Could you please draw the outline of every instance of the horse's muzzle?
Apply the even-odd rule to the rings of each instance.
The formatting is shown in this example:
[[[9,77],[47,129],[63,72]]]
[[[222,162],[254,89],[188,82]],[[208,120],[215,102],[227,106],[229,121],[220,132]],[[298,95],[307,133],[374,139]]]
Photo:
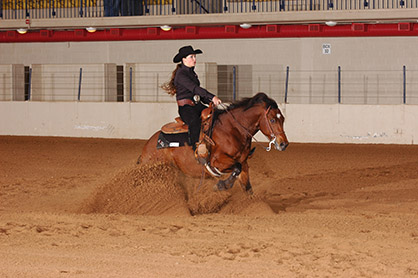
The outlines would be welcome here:
[[[287,147],[289,144],[288,142],[284,142],[278,143],[276,140],[275,145],[275,149],[281,151],[285,151]]]

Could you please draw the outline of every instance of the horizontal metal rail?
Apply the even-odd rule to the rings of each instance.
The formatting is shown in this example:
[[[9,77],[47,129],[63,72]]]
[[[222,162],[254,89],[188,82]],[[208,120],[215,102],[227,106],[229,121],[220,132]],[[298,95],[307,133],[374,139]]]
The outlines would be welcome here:
[[[405,9],[418,8],[418,0],[0,0],[0,19],[54,18],[63,18],[128,16],[172,15],[187,14],[244,13],[271,12],[302,11],[356,10],[395,9]]]

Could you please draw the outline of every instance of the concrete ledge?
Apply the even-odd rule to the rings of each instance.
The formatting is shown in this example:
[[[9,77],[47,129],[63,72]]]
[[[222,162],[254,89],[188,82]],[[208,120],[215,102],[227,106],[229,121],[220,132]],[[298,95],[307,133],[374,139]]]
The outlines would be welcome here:
[[[80,102],[0,102],[0,135],[53,136],[78,137],[113,138],[134,138],[145,139],[149,137],[165,123],[173,120],[177,115],[177,107],[173,100],[173,103],[114,103],[98,102],[94,103]]]
[[[343,105],[335,104],[323,105],[301,104],[293,104],[284,106],[284,112],[287,118],[285,128],[290,141],[299,142],[330,143],[372,143],[395,144],[418,144],[418,129],[416,129],[416,120],[418,116],[418,105]]]
[[[177,114],[177,104],[173,103],[105,103],[61,102],[0,102],[0,135],[54,136],[147,139],[165,123],[173,121]],[[418,144],[418,129],[416,129],[416,120],[418,116],[418,105],[340,105],[284,104],[280,106],[286,118],[285,129],[290,142],[337,143],[372,143],[395,144]],[[264,136],[259,132],[256,137],[259,141],[265,141]]]

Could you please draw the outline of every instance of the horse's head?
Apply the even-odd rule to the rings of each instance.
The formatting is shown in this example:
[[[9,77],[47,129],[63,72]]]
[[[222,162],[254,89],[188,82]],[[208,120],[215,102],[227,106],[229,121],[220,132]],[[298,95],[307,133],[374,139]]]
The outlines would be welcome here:
[[[283,115],[277,105],[272,105],[267,108],[263,113],[262,117],[259,124],[260,126],[260,131],[270,140],[268,145],[267,151],[270,151],[272,143],[274,145],[275,149],[280,151],[284,151],[287,147],[289,143],[287,139],[286,135],[284,131],[284,121],[285,119]]]
[[[250,98],[245,98],[230,105],[225,111],[231,115],[233,120],[245,131],[246,135],[250,134],[252,137],[259,129],[269,140],[269,146],[266,151],[270,151],[272,144],[277,150],[284,151],[289,143],[283,128],[284,122],[284,117],[277,105],[276,101],[268,97],[265,93],[260,92]],[[254,123],[253,127],[240,123],[231,112],[240,108],[242,109],[240,117],[247,118],[247,124],[250,122]],[[247,111],[254,111],[254,113],[247,113]],[[255,131],[251,135],[250,131]]]

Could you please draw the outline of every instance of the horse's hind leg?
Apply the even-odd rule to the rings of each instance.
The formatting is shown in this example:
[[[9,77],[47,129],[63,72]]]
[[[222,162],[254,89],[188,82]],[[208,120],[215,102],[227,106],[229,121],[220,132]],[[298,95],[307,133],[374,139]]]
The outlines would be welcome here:
[[[227,179],[223,180],[219,180],[215,187],[215,190],[226,190],[231,189],[235,181],[240,174],[242,169],[241,164],[237,163],[234,168],[233,172],[231,174]]]
[[[138,158],[136,162],[136,164],[141,164],[151,162],[166,161],[166,149],[157,150],[157,142],[159,135],[160,132],[156,132],[147,142],[144,146],[141,153]]]

